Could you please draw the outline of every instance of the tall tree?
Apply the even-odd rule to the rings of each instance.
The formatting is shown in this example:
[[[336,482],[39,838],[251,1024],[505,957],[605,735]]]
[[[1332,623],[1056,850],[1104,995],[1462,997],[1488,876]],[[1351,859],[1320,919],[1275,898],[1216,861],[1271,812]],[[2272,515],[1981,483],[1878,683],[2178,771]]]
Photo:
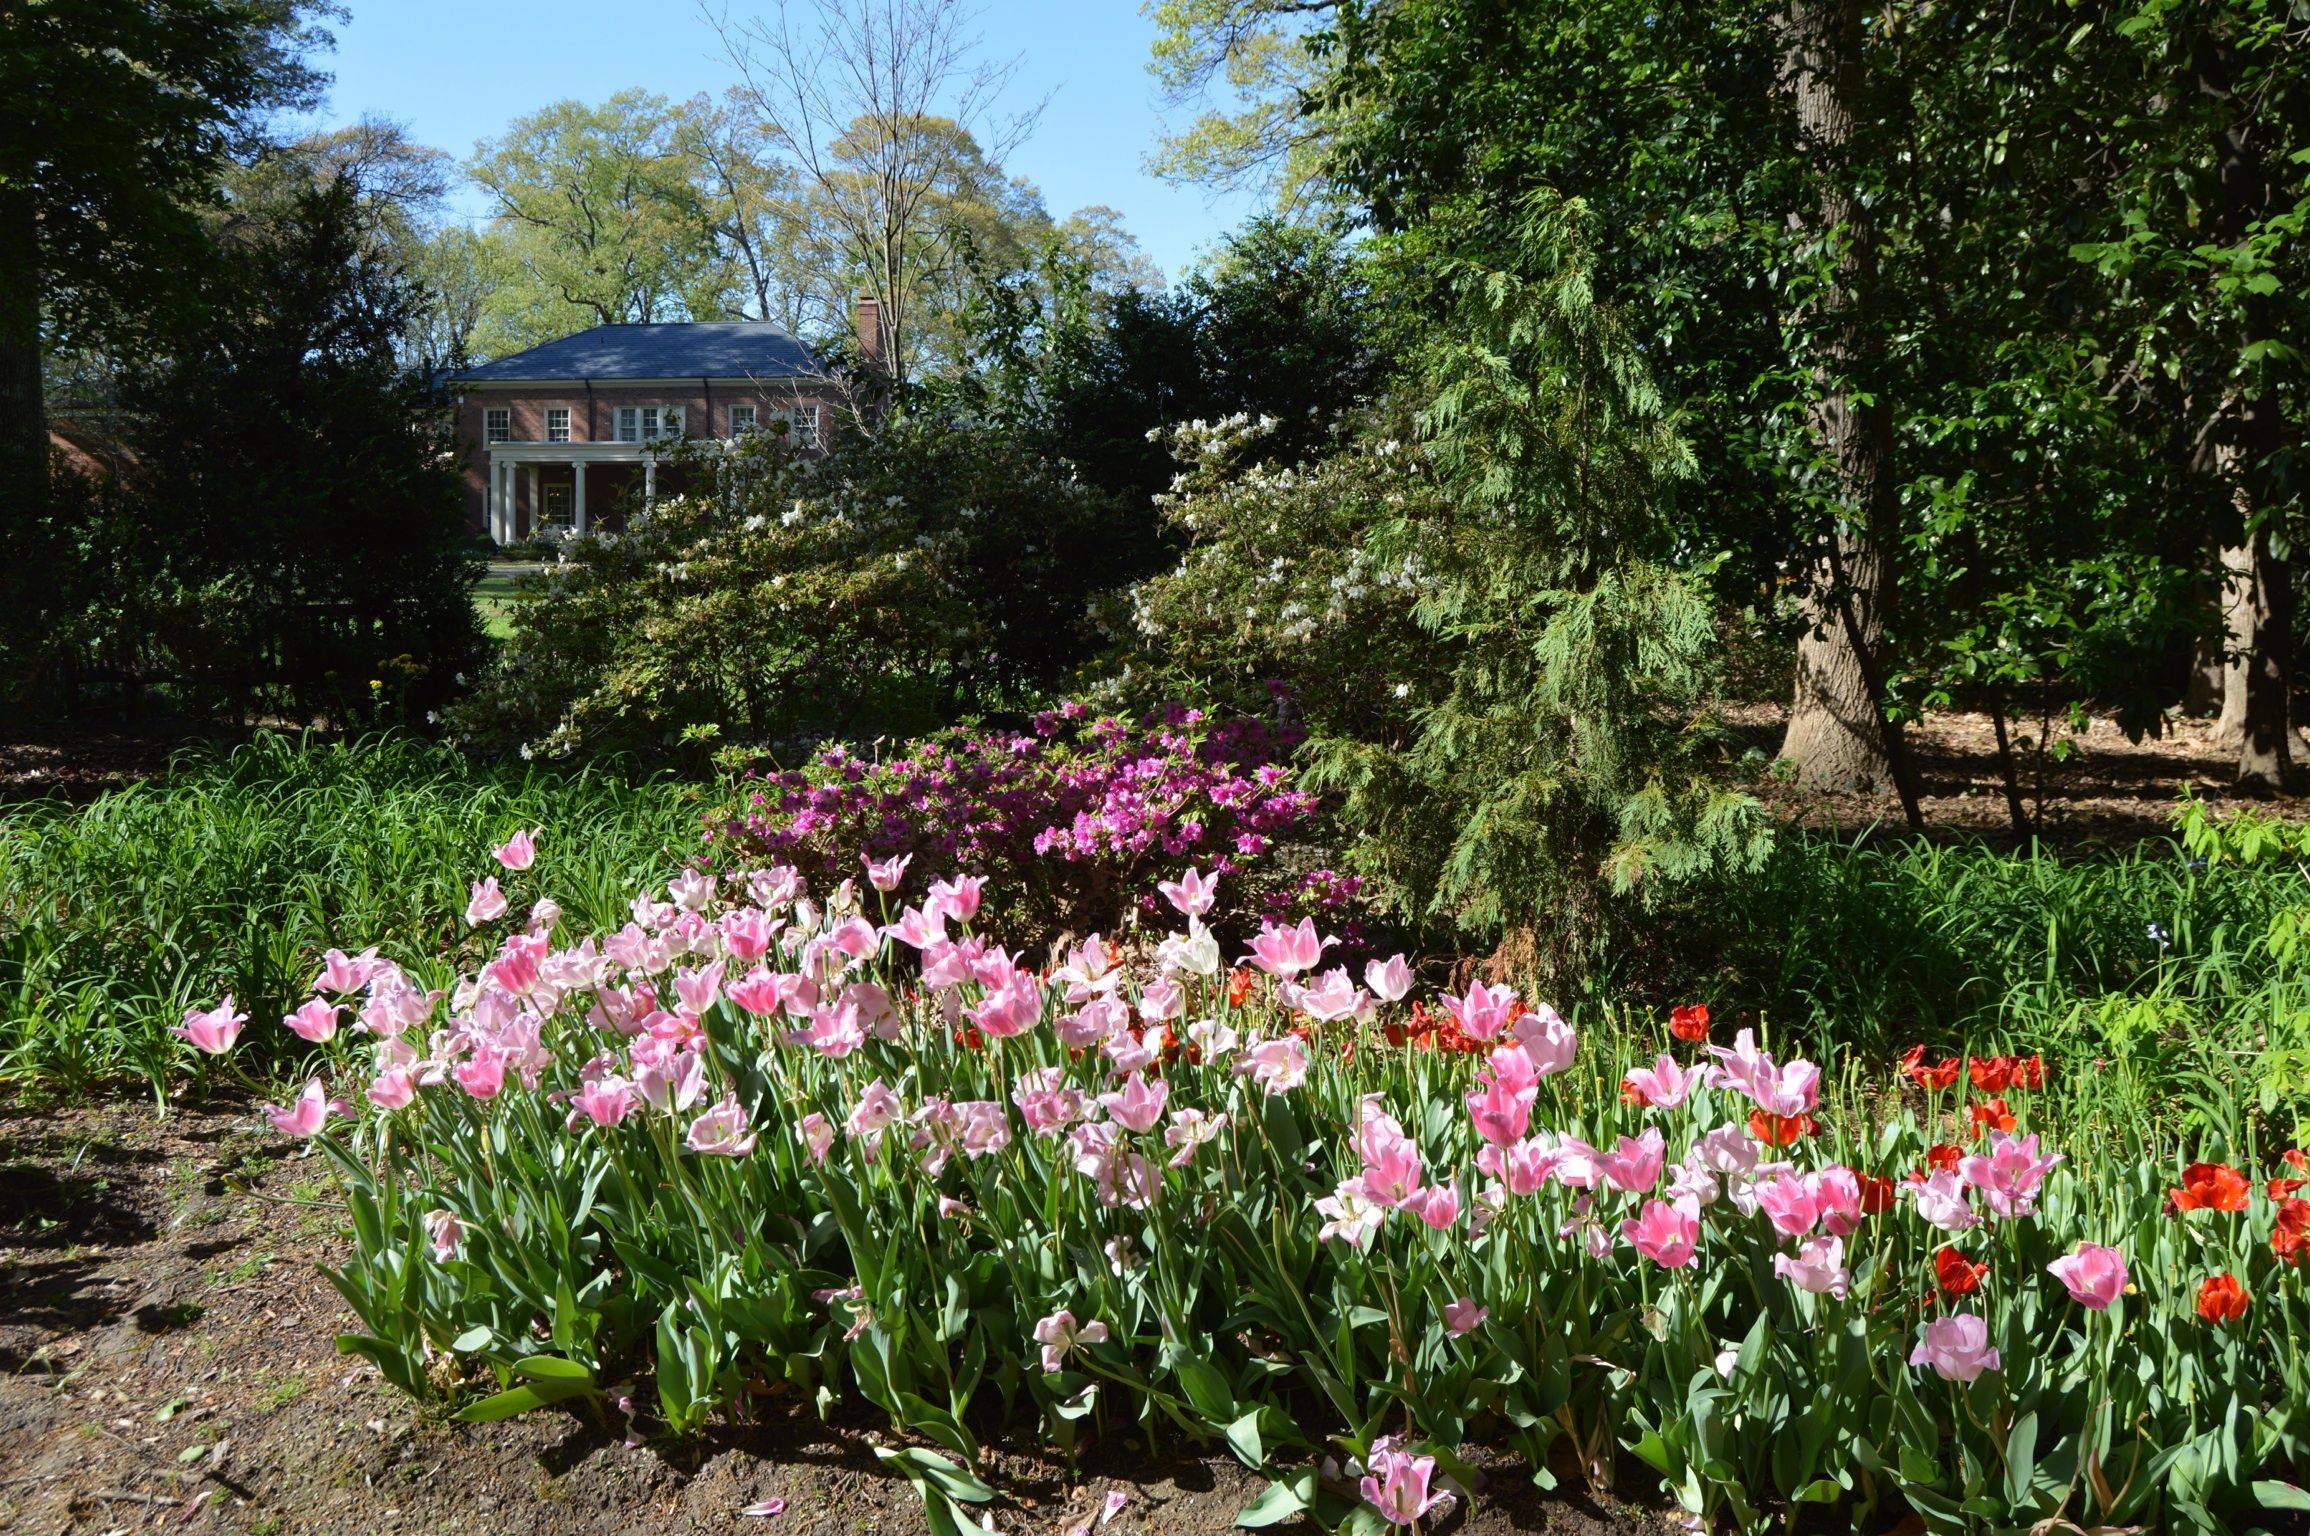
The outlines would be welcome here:
[[[773,12],[747,20],[719,19],[722,40],[766,141],[792,167],[832,228],[839,232],[864,290],[879,302],[883,364],[893,390],[903,394],[929,343],[919,313],[925,293],[959,269],[954,222],[940,206],[971,195],[985,201],[987,169],[999,166],[1030,129],[1040,109],[1006,117],[999,108],[1017,63],[980,58],[972,10],[958,0],[781,0]]]
[[[144,326],[202,270],[206,247],[198,207],[212,197],[223,158],[269,108],[311,105],[323,80],[303,61],[327,39],[312,23],[333,8],[303,0],[0,0],[0,300],[0,559],[0,571],[29,575],[15,545],[41,514],[48,470],[42,363],[47,352],[116,343]]]
[[[1333,110],[1322,87],[1329,64],[1316,45],[1336,9],[1336,0],[1151,0],[1144,8],[1158,29],[1149,64],[1167,110],[1187,120],[1175,128],[1169,121],[1149,168],[1169,179],[1233,190],[1257,190],[1271,197],[1277,210],[1295,216],[1326,200],[1330,190],[1323,164]]]
[[[520,341],[544,340],[585,324],[678,320],[712,308],[721,281],[705,195],[684,142],[681,109],[652,93],[628,89],[597,105],[563,100],[516,119],[501,137],[478,146],[468,174],[493,197],[505,256],[528,281],[507,299],[523,311],[502,318]]]

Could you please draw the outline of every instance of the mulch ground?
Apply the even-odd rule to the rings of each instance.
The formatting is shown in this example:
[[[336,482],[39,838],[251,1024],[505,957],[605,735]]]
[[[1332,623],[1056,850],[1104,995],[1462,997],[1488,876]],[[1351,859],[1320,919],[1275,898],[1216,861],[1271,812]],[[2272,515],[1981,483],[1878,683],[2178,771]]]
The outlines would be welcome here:
[[[830,1427],[808,1414],[777,1412],[685,1442],[628,1444],[624,1429],[553,1411],[493,1426],[460,1426],[402,1396],[332,1341],[354,1321],[319,1269],[344,1262],[346,1249],[325,1166],[286,1147],[243,1106],[174,1107],[162,1118],[147,1099],[63,1111],[0,1103],[0,1530],[16,1535],[163,1531],[273,1533],[523,1532],[523,1536],[714,1531],[913,1533],[927,1526],[910,1486],[878,1469],[871,1447],[896,1440],[870,1417]],[[1087,1452],[1076,1473],[1027,1447],[993,1451],[986,1475],[1002,1495],[991,1516],[1005,1536],[1062,1536],[1083,1526],[1113,1489],[1130,1501],[1105,1531],[1121,1536],[1224,1532],[1262,1484],[1236,1462],[1114,1437]],[[1663,1528],[1658,1514],[1539,1492],[1505,1462],[1495,1482],[1434,1530],[1476,1536],[1542,1531],[1614,1536]],[[789,1500],[785,1515],[765,1522],[738,1512],[768,1496]]]

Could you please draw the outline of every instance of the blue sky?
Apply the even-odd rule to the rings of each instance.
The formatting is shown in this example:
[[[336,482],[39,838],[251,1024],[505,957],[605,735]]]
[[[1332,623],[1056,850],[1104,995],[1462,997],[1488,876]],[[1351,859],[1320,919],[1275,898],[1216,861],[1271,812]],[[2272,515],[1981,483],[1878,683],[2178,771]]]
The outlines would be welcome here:
[[[416,138],[467,159],[476,141],[500,133],[508,120],[559,98],[595,100],[636,85],[674,97],[719,91],[732,80],[714,35],[688,0],[351,0],[351,19],[338,27],[328,119],[346,122],[370,113],[403,122]],[[1010,169],[1037,183],[1055,217],[1096,202],[1117,208],[1146,253],[1172,276],[1254,210],[1252,201],[1166,185],[1141,169],[1161,123],[1146,65],[1153,30],[1135,0],[990,0],[977,23],[990,57],[1021,57],[1009,104],[1020,109],[1055,91],[1033,137],[1011,158]],[[458,206],[470,217],[487,209],[470,193]],[[732,11],[744,15],[747,0],[733,0]]]

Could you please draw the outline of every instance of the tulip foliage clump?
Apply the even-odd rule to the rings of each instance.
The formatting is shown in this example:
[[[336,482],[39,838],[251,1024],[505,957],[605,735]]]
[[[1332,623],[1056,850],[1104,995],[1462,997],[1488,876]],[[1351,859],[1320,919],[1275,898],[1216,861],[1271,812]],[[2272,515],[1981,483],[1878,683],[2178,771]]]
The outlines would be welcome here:
[[[1911,1061],[1866,1097],[1687,1007],[1638,1050],[1644,1028],[1585,1032],[1500,985],[1423,998],[1400,956],[1350,971],[1314,922],[1272,923],[1231,954],[1204,923],[1220,893],[1200,869],[1159,882],[1172,930],[1123,948],[1089,937],[1036,965],[981,929],[981,880],[952,875],[901,906],[892,868],[812,891],[791,867],[680,875],[613,934],[562,933],[548,847],[516,836],[472,896],[463,948],[438,960],[334,952],[288,1029],[317,1048],[320,1071],[272,1122],[325,1148],[346,1183],[357,1253],[333,1278],[360,1320],[342,1343],[410,1393],[455,1398],[471,1421],[567,1402],[673,1436],[714,1418],[864,1398],[908,1435],[879,1454],[920,1488],[938,1530],[980,1530],[982,1435],[1034,1433],[1065,1454],[1126,1427],[1157,1442],[1223,1447],[1272,1480],[1242,1519],[1372,1530],[1429,1523],[1516,1460],[1536,1481],[1609,1483],[1641,1464],[1696,1524],[1760,1529],[1813,1502],[1859,1527],[1911,1511],[1935,1531],[2168,1525],[2226,1531],[2302,1503],[2310,1325],[2302,1155],[2239,1144],[2193,1162],[2113,1135],[2054,1144],[2061,1085],[2033,1060]],[[245,1023],[229,1002],[186,1019],[193,1048],[229,1053]]]

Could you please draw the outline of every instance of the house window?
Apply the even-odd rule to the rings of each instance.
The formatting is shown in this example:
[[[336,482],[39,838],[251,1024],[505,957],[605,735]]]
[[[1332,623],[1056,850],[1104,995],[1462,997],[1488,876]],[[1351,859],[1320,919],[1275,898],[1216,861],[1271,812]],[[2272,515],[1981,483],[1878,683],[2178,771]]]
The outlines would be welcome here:
[[[814,403],[802,403],[776,412],[777,416],[788,423],[789,444],[796,449],[811,450],[819,447],[819,407]]]
[[[572,414],[568,408],[549,408],[545,411],[546,441],[565,444],[571,440],[570,422]]]
[[[733,404],[729,407],[729,435],[735,437],[754,431],[757,425],[757,407],[751,403]]]
[[[492,407],[484,410],[484,427],[485,443],[492,444],[511,441],[510,407]]]
[[[681,405],[622,407],[616,411],[617,440],[625,442],[645,442],[681,436],[683,428],[683,411]]]

